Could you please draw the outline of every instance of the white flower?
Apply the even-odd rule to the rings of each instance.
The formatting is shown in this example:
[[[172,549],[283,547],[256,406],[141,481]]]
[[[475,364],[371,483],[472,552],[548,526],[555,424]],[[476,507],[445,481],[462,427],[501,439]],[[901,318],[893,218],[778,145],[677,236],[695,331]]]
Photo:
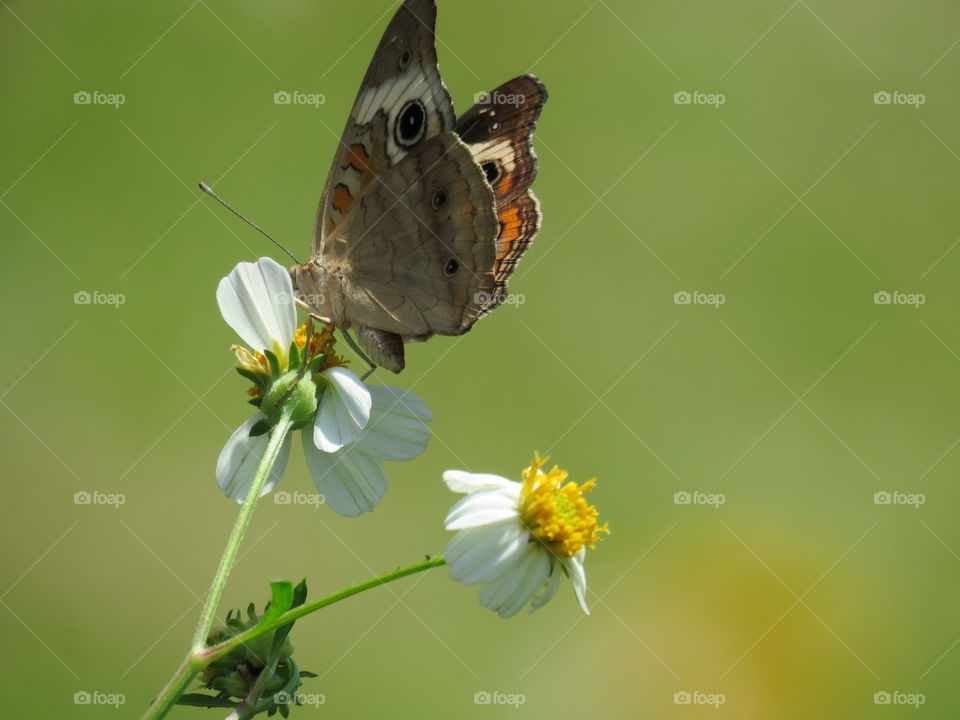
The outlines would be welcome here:
[[[445,555],[453,579],[467,585],[482,584],[480,603],[505,618],[512,616],[530,601],[532,612],[550,601],[558,589],[561,573],[571,579],[578,602],[585,613],[590,613],[586,603],[586,579],[583,566],[586,548],[594,545],[609,528],[597,525],[597,512],[582,496],[596,484],[592,479],[580,486],[566,481],[567,473],[555,467],[546,474],[541,469],[545,461],[538,457],[523,473],[523,482],[519,483],[498,476],[454,471],[446,471],[442,477],[452,491],[467,495],[453,506],[445,519],[445,528],[457,533],[448,545]]]
[[[423,452],[429,439],[430,412],[418,397],[409,392],[384,386],[367,386],[333,353],[333,336],[330,328],[308,339],[304,326],[297,330],[293,288],[288,271],[268,257],[253,263],[241,263],[218,285],[217,298],[222,315],[253,352],[235,346],[240,372],[257,383],[256,394],[262,400],[277,377],[299,369],[291,366],[291,347],[299,354],[328,355],[324,368],[312,377],[319,387],[319,405],[312,423],[303,427],[303,442],[306,459],[318,488],[335,512],[352,516],[374,509],[387,489],[382,460],[409,460]],[[218,484],[230,497],[243,502],[267,444],[268,414],[258,413],[234,432],[219,456],[217,467]],[[267,494],[276,487],[289,459],[291,438],[287,437],[262,493]]]
[[[386,491],[387,485],[382,463],[386,461],[402,461],[414,459],[424,451],[430,436],[426,423],[432,420],[432,414],[420,398],[412,393],[389,386],[372,385],[368,388],[373,401],[369,423],[356,442],[329,454],[310,441],[310,428],[303,429],[303,446],[307,463],[316,485],[328,505],[340,514],[352,517],[373,510],[379,503]]]

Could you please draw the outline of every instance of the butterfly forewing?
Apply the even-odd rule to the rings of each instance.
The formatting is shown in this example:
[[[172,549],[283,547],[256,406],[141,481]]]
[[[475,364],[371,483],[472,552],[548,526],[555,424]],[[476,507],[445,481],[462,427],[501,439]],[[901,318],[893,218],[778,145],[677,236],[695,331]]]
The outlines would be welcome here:
[[[384,34],[363,80],[338,148],[319,206],[313,246],[313,256],[319,255],[324,242],[349,213],[358,199],[382,173],[398,162],[421,142],[454,128],[454,112],[450,97],[440,77],[435,46],[436,7],[433,0],[407,0],[397,12]]]

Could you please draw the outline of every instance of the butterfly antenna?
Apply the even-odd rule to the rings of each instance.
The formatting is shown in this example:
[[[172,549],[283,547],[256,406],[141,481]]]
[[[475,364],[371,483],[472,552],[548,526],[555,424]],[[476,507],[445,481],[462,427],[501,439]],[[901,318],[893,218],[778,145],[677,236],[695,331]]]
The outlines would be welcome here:
[[[268,239],[291,258],[298,266],[302,263],[283,245],[276,240],[259,226],[241,214],[232,207],[216,194],[214,190],[204,182],[199,182],[200,189],[215,200],[240,219],[252,227]]]

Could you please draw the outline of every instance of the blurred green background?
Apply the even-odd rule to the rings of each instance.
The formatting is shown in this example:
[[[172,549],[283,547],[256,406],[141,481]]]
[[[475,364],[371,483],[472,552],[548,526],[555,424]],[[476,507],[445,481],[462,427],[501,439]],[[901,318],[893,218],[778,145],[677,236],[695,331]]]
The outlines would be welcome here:
[[[455,498],[440,482],[443,469],[458,468],[516,476],[538,449],[580,479],[600,478],[593,498],[614,532],[587,559],[592,615],[582,618],[568,585],[544,611],[502,622],[440,569],[364,595],[299,623],[293,635],[299,664],[320,674],[302,689],[327,699],[294,717],[432,717],[791,718],[956,717],[960,711],[960,550],[959,289],[960,181],[960,10],[954,2],[690,2],[440,2],[439,51],[444,76],[459,111],[481,92],[523,71],[539,74],[552,92],[537,135],[544,228],[511,284],[524,303],[503,308],[462,339],[439,338],[408,350],[408,371],[377,379],[414,389],[436,413],[432,446],[418,461],[388,466],[392,487],[377,512],[353,521],[319,509],[262,503],[227,592],[226,607],[266,600],[269,579],[308,577],[313,597],[445,548],[442,518]],[[0,2],[2,203],[0,444],[7,496],[0,511],[4,714],[11,717],[137,717],[180,660],[237,508],[216,489],[212,468],[223,442],[247,414],[243,382],[231,370],[232,333],[218,316],[214,287],[235,263],[278,251],[197,193],[201,179],[304,256],[330,158],[368,61],[396,2],[279,2],[28,3]],[[74,704],[76,692],[123,693],[120,709]],[[324,94],[320,107],[274,105],[278,90]],[[281,488],[308,492],[312,484],[297,452]],[[75,492],[123,493],[123,507],[76,505]],[[476,705],[477,692],[523,694],[522,707]],[[74,304],[78,292],[124,295],[121,307]],[[120,106],[73,103],[81,91],[124,95]],[[723,505],[682,504],[683,493],[722,494]],[[174,717],[211,717],[209,712],[181,708]],[[689,707],[713,693],[723,705]]]

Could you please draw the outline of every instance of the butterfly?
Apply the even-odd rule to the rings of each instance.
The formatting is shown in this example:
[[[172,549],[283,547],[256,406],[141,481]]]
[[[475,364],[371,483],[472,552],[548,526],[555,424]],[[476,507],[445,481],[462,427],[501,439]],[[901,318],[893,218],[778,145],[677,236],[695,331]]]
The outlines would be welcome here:
[[[540,229],[541,215],[538,201],[529,190],[538,170],[531,138],[548,92],[534,75],[521,75],[478,97],[478,102],[458,119],[439,71],[435,42],[436,6],[433,0],[405,0],[387,27],[362,83],[342,137],[319,204],[310,262],[290,268],[298,303],[314,317],[342,331],[351,345],[372,363],[398,373],[405,369],[404,343],[422,342],[435,335],[460,336],[507,299],[507,281]],[[354,330],[360,348],[350,340],[350,329]]]

